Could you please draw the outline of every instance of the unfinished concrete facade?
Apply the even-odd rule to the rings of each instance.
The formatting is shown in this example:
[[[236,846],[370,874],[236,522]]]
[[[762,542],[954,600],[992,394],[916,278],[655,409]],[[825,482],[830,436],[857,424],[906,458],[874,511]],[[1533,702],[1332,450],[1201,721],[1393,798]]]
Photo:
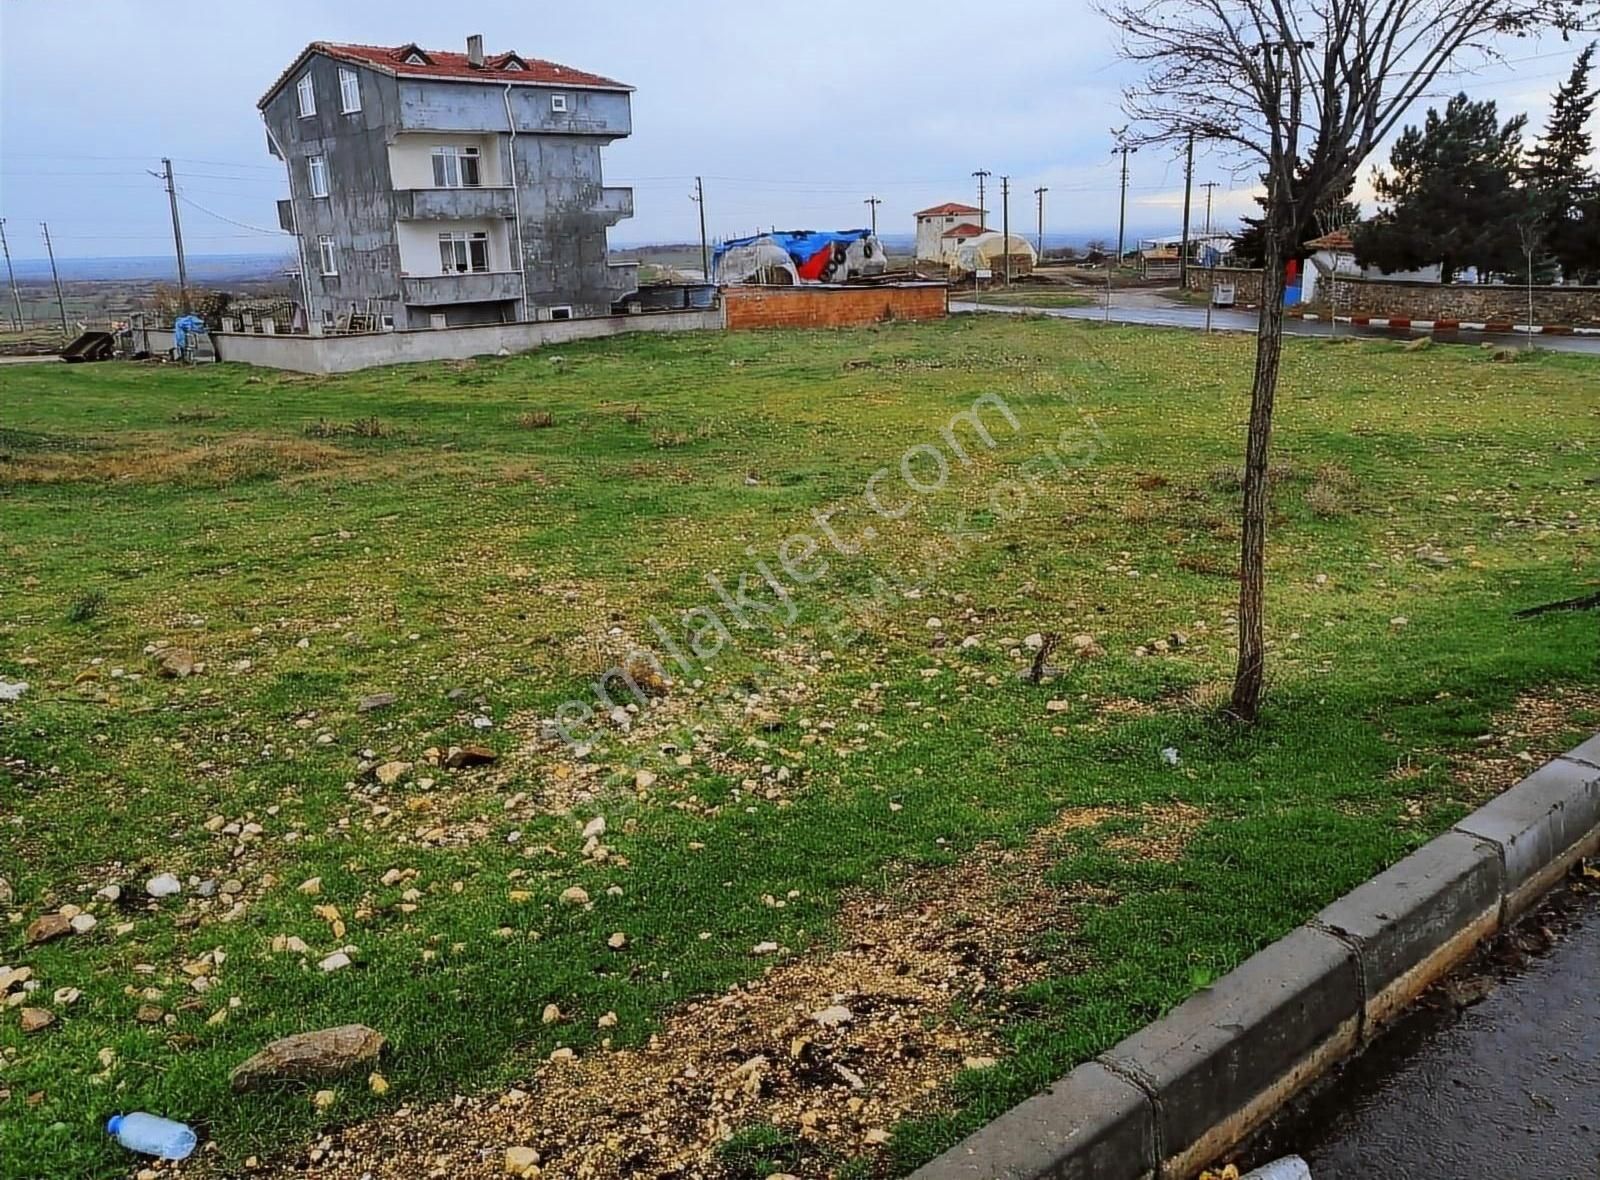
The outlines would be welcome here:
[[[600,151],[631,131],[630,87],[596,75],[507,52],[485,57],[479,37],[469,39],[466,53],[316,42],[309,45],[260,101],[270,151],[285,162],[291,196],[278,204],[280,225],[297,236],[304,302],[311,332],[324,331],[353,322],[374,328],[425,328],[605,315],[637,287],[637,264],[610,264],[606,230],[633,212],[632,189],[604,186]]]

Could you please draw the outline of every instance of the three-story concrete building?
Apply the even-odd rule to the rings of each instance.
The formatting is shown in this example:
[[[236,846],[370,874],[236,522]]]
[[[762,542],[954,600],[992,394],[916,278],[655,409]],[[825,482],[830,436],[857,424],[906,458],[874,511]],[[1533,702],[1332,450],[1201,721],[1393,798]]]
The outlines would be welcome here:
[[[633,212],[632,190],[603,185],[600,149],[631,132],[630,87],[600,76],[508,52],[485,56],[481,37],[473,36],[465,53],[318,42],[309,44],[260,101],[270,151],[286,163],[291,197],[278,203],[280,225],[298,238],[306,318],[313,333],[351,322],[370,328],[421,328],[604,315],[637,287],[637,265],[610,263],[606,230]]]

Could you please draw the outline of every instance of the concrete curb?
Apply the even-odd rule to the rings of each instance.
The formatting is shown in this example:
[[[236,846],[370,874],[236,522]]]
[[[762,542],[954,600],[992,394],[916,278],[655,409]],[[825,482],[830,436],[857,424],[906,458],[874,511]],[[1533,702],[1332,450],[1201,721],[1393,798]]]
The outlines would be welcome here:
[[[1359,887],[1164,1016],[987,1125],[912,1175],[912,1180],[1187,1180],[1256,1130],[1281,1104],[1339,1060],[1353,1053],[1429,986],[1533,904],[1583,857],[1600,849],[1600,734],[1532,773],[1433,841]]]

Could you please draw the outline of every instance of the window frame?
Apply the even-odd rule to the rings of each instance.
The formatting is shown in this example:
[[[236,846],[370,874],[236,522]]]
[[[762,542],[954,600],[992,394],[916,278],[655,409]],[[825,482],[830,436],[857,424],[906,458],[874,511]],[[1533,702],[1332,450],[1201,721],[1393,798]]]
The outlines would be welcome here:
[[[548,309],[550,321],[564,321],[574,319],[573,310],[571,305],[555,305]]]
[[[307,70],[297,82],[296,86],[299,117],[304,118],[315,116],[317,112],[314,81],[311,72]]]
[[[552,113],[570,113],[569,96],[564,93],[555,93],[550,96],[551,100],[551,109]]]
[[[440,259],[441,273],[447,275],[492,273],[489,245],[489,235],[487,231],[457,231],[441,231],[437,236],[440,249]],[[478,252],[473,247],[481,247],[482,266],[475,265],[474,254]],[[447,251],[451,260],[446,261]]]
[[[330,234],[318,235],[317,243],[320,272],[323,277],[336,277],[339,273],[337,269],[336,244],[334,236]]]
[[[338,72],[341,102],[341,113],[348,114],[360,113],[362,109],[359,72],[353,68],[340,66]],[[354,99],[353,106],[350,100],[353,92]]]
[[[329,194],[328,173],[326,157],[320,154],[307,156],[307,167],[308,187],[311,198],[327,198]]]
[[[434,188],[483,188],[482,149],[475,146],[447,145],[436,145],[431,149],[430,156],[433,168]],[[469,183],[466,178],[469,160],[474,179]]]

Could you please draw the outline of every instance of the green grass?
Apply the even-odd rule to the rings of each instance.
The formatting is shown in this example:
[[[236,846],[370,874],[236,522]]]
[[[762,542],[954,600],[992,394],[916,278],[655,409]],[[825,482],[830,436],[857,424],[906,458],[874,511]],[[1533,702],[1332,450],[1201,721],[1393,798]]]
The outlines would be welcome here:
[[[593,1023],[544,1028],[539,1009],[618,1014],[617,1044],[642,1044],[668,1007],[759,974],[755,942],[825,948],[846,890],[892,888],[900,866],[951,863],[987,840],[1013,845],[1066,806],[1192,805],[1204,822],[1174,860],[1120,855],[1113,825],[1072,833],[1051,877],[1090,890],[1040,982],[1000,995],[980,1014],[1006,1047],[999,1068],[965,1073],[900,1126],[876,1170],[906,1168],[1165,1009],[1453,821],[1470,804],[1449,770],[1518,694],[1597,682],[1593,616],[1564,613],[1516,623],[1514,608],[1576,594],[1596,576],[1600,418],[1592,360],[1546,354],[1507,366],[1474,349],[1288,342],[1276,434],[1268,713],[1254,730],[1230,729],[1206,707],[1230,675],[1236,494],[1251,341],[996,317],[854,332],[641,336],[533,355],[315,379],[228,366],[0,368],[0,677],[32,686],[0,711],[0,872],[16,891],[0,962],[30,965],[56,1025],[24,1036],[11,1008],[0,1023],[0,1177],[115,1177],[129,1164],[100,1131],[105,1114],[139,1108],[195,1121],[233,1164],[375,1112],[522,1079],[558,1042],[598,1051]],[[577,795],[568,752],[539,738],[540,723],[650,633],[648,619],[716,603],[704,575],[735,579],[834,504],[833,528],[862,547],[790,593],[797,616],[779,626],[760,613],[663,705],[679,733],[706,725],[690,767],[658,756],[661,735],[601,730]],[[321,1113],[299,1091],[231,1096],[227,1071],[273,1036],[358,1019],[391,1038],[384,1098],[355,1080]],[[994,641],[1039,631],[1092,632],[1107,653],[1038,688]],[[471,740],[503,753],[493,771],[417,770],[376,794],[362,766]],[[955,461],[939,430],[986,391],[1004,396],[1019,430],[988,414],[993,450],[964,433],[971,466]],[[731,1174],[791,1160],[794,1128],[755,1126],[727,1147]],[[920,443],[942,448],[951,474],[942,492],[915,500],[897,475],[901,454]],[[22,945],[26,922],[67,902],[97,914],[98,928],[35,948]],[[187,646],[207,666],[188,680],[156,678],[148,645]],[[727,696],[768,684],[784,730],[769,734]],[[1040,464],[1066,433],[1100,440],[1084,466]],[[585,862],[580,827],[600,812],[618,861]],[[778,763],[793,770],[779,804],[739,785]],[[896,522],[873,517],[860,494],[878,468],[884,502],[912,507]],[[149,904],[141,882],[167,870],[186,879],[183,897]],[[188,884],[190,878],[244,885],[242,912]],[[196,991],[182,966],[220,948],[211,989]],[[314,962],[344,942],[359,947],[353,967],[325,976]],[[269,949],[276,934],[303,937],[313,965]],[[882,702],[858,745],[859,700],[875,682]],[[555,900],[573,882],[603,901],[586,912]],[[646,800],[631,789],[641,759],[663,776]],[[312,904],[337,905],[349,931],[339,940]],[[877,594],[874,578],[920,587],[920,597]],[[397,694],[389,709],[357,710],[376,691]],[[111,882],[128,891],[118,906],[93,899]],[[1189,641],[1162,654],[1150,646],[1177,630]],[[137,1023],[140,1004],[156,1003],[165,1023]]]

